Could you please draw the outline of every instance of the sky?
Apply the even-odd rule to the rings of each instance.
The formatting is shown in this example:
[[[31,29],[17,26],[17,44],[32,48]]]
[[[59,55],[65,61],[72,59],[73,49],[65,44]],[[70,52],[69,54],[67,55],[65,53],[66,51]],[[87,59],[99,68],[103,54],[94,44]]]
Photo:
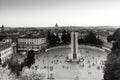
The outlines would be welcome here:
[[[32,26],[41,27],[48,27],[53,26],[57,23],[60,26],[120,26],[120,0],[0,0],[0,26],[5,25],[3,26],[12,27],[34,27]]]

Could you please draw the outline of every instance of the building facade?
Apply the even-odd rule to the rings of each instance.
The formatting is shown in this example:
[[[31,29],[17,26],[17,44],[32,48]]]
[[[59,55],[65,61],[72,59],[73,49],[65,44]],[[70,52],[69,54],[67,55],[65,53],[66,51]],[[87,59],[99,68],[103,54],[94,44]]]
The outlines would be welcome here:
[[[5,42],[0,42],[0,57],[1,63],[3,63],[7,60],[11,58],[14,53],[14,48],[13,50],[14,44],[13,43]]]
[[[19,37],[17,41],[17,50],[20,51],[25,51],[32,50],[37,51],[41,50],[46,47],[47,43],[46,45],[46,38],[44,37],[30,37],[26,36],[28,37],[24,36],[26,37]]]
[[[78,39],[83,39],[90,33],[86,32],[79,32],[78,35]]]

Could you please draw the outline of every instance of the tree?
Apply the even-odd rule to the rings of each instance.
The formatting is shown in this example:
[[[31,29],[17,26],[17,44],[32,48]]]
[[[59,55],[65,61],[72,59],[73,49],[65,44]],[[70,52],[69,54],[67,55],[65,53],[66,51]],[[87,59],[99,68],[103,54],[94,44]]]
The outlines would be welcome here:
[[[54,33],[52,33],[51,36],[51,45],[56,45],[57,41],[56,42],[56,37]]]
[[[99,39],[101,38],[97,37],[96,40],[96,46],[97,44],[100,48],[103,44],[103,41]]]
[[[85,40],[83,38],[79,38],[81,39],[78,39],[78,43],[81,44],[81,43],[85,43]]]
[[[70,43],[71,39],[70,37],[70,33],[64,30],[63,30],[61,38],[61,41],[60,41],[59,35],[58,31],[57,33],[50,33],[48,30],[47,36],[47,40],[49,44],[48,47],[51,47],[56,46],[61,44],[61,42],[62,41],[63,44],[67,44]]]
[[[86,43],[92,44],[96,45],[96,36],[91,30],[89,33],[85,38]]]
[[[27,58],[24,59],[24,63],[22,63],[26,65],[24,66],[28,66],[29,69],[33,63],[34,65],[35,61],[35,54],[33,50],[31,50],[29,51],[28,52]]]
[[[66,33],[65,29],[62,33],[62,37],[61,38],[63,43],[65,44],[66,42]]]
[[[112,34],[111,36],[110,34],[107,38],[107,41],[110,42],[113,40]]]
[[[56,33],[56,39],[55,39],[57,44],[61,43],[60,42],[60,39],[58,33]]]
[[[67,32],[67,34],[66,38],[68,43],[72,42],[71,41],[71,36],[69,32]]]
[[[34,59],[35,54],[34,54],[33,50],[30,50],[28,53],[27,58],[25,58],[24,62],[20,63],[19,62],[17,59],[10,58],[12,59],[6,61],[6,62],[4,63],[8,65],[8,69],[12,70],[11,71],[11,73],[13,73],[17,75],[18,76],[19,76],[21,71],[22,71],[23,67],[26,66],[29,68],[31,67],[31,65],[35,63],[35,57]]]
[[[51,36],[49,30],[47,33],[47,41],[50,42],[51,40]]]
[[[1,52],[0,54],[0,65],[1,63]]]
[[[104,76],[104,80],[120,80],[120,40],[119,35],[120,37],[120,30],[119,32],[120,29],[118,29],[118,31],[117,29],[111,37],[111,35],[107,37],[108,42],[111,42],[113,40],[114,41],[112,47],[112,48],[111,51],[112,49],[111,53],[108,54],[107,61],[105,63]]]
[[[120,80],[120,66],[119,68],[120,64],[120,56],[119,58],[116,54],[116,52],[111,52],[108,56],[107,60],[105,64],[104,75],[104,80]]]
[[[16,74],[18,76],[19,76],[21,71],[22,71],[22,68],[20,63],[18,63],[18,60],[15,60],[11,58],[11,59],[6,62],[8,65],[8,69],[12,70],[11,71],[11,73]]]
[[[70,43],[71,40],[70,33],[64,30],[62,33],[62,37],[61,38],[63,43],[65,44]]]
[[[52,33],[48,32],[47,36],[47,40],[49,44],[48,46],[51,47],[49,46],[54,46],[59,45],[60,41],[60,39],[58,33]]]

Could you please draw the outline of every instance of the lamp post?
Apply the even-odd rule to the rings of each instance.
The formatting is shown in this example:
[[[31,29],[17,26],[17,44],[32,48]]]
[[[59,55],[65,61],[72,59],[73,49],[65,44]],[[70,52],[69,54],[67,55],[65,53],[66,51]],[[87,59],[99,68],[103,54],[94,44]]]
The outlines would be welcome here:
[[[48,75],[47,79],[49,80],[50,76],[49,78],[49,58],[47,53],[47,49],[44,51],[46,52],[47,60],[47,69]]]
[[[54,80],[53,73],[53,67],[49,65],[49,57],[47,53],[47,50],[44,51],[46,51],[47,59],[47,65],[48,77],[47,79],[50,80]]]

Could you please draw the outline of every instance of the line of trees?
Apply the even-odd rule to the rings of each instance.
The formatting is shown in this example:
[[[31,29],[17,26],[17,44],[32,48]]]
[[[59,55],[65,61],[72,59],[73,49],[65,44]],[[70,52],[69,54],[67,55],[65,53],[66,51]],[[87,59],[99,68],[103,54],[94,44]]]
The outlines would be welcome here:
[[[63,44],[69,44],[71,40],[70,33],[69,32],[64,30],[61,34],[62,34],[60,38],[59,33],[50,33],[48,30],[47,36],[47,40],[49,44],[48,46],[51,47],[51,46],[55,46]]]
[[[4,68],[7,64],[8,66],[8,68],[11,72],[12,73],[18,76],[19,76],[21,71],[22,71],[23,67],[27,66],[29,69],[31,66],[32,65],[35,63],[35,52],[34,54],[33,50],[29,50],[31,51],[28,51],[27,57],[23,60],[25,61],[21,63],[20,64],[18,60],[13,58],[13,57],[9,60],[7,61],[3,64],[2,64]]]
[[[102,40],[101,41],[99,37],[96,37],[95,32],[94,34],[91,30],[88,35],[87,34],[84,38],[80,38],[78,41],[79,44],[89,44],[97,46],[102,46],[103,43]]]
[[[120,80],[120,44],[118,43],[113,43],[112,50],[111,48],[112,51],[108,54],[107,59],[105,63],[104,76],[104,80]],[[118,45],[118,46],[117,47],[117,45]]]
[[[71,33],[68,31],[63,30],[61,34],[62,34],[60,39],[59,34],[60,33],[50,33],[48,30],[47,36],[47,40],[49,44],[48,46],[51,47],[51,46],[55,46],[63,44],[70,44],[71,40]],[[103,44],[102,39],[101,41],[99,37],[96,37],[95,32],[94,34],[91,30],[88,35],[83,38],[78,39],[78,43],[81,44],[89,44],[101,47]]]
[[[107,38],[108,43],[109,42],[112,42],[113,46],[112,44],[111,52],[108,54],[107,59],[105,63],[104,76],[104,80],[120,80],[120,38],[119,40],[120,32],[119,34],[120,30],[119,28],[118,31],[117,29],[113,35],[109,35]]]

